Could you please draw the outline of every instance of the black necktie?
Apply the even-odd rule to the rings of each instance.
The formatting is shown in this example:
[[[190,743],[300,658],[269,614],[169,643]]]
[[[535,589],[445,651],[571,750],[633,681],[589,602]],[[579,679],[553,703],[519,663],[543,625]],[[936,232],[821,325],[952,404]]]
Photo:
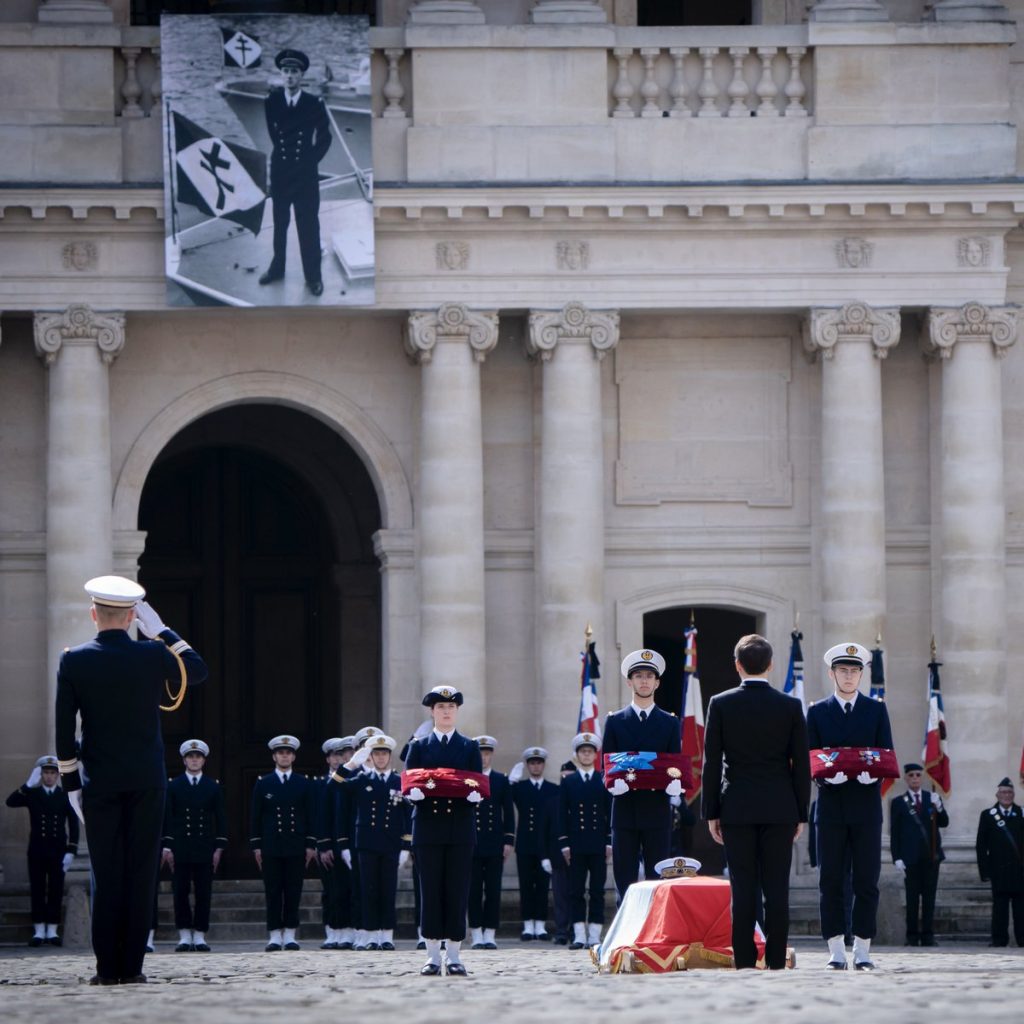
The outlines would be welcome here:
[[[647,718],[647,712],[643,710],[639,711],[639,717],[641,722],[646,722]]]
[[[852,702],[846,702],[844,706],[845,712],[846,715],[850,715],[852,711]]]
[[[442,741],[441,741],[443,746],[447,746],[449,741],[449,737],[446,733],[442,737]]]
[[[590,772],[585,772],[583,778],[585,783],[589,782],[590,778]]]
[[[191,782],[192,785],[194,786],[198,784],[198,777],[193,776]]]

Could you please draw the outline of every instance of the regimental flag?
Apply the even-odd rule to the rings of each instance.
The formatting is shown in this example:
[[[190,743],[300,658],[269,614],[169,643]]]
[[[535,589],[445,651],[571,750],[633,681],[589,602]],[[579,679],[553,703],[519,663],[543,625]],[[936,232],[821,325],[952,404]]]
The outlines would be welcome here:
[[[880,645],[880,636],[877,641],[878,645],[872,651],[870,690],[870,696],[884,703],[886,694],[885,689],[884,652]],[[881,794],[883,798],[893,786],[895,781],[891,778],[884,778],[881,783]]]
[[[262,50],[256,37],[236,29],[222,27],[224,62],[225,67],[248,69],[260,66]]]
[[[596,687],[596,681],[600,676],[599,662],[596,652],[596,643],[589,642],[585,651],[581,652],[580,708],[576,733],[591,732],[600,739],[601,733],[598,697]]]
[[[685,653],[683,686],[681,706],[681,749],[683,754],[689,756],[692,769],[692,787],[687,786],[686,798],[689,805],[698,799],[701,792],[705,726],[701,689],[697,668],[696,626],[692,623],[685,631]]]
[[[947,732],[940,686],[939,670],[941,663],[937,662],[934,655],[928,666],[928,715],[925,740],[922,755],[922,761],[925,772],[931,778],[935,788],[939,789],[944,797],[948,797],[951,790],[951,778],[950,763],[947,750]]]
[[[801,641],[804,635],[797,628],[791,632],[791,647],[787,672],[783,692],[798,699],[806,716],[806,709],[804,679],[804,668]]]
[[[258,235],[263,221],[267,187],[266,155],[260,151],[225,142],[177,112],[172,112],[174,137],[176,200],[196,207],[210,216],[230,220]]]

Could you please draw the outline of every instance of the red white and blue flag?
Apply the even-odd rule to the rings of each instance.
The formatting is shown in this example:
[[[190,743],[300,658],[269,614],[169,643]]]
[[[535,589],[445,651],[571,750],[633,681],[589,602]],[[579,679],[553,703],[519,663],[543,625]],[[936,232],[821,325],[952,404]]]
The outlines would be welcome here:
[[[886,695],[885,688],[884,652],[880,645],[880,636],[877,642],[878,646],[872,650],[870,689],[870,696],[884,703]],[[893,778],[883,778],[880,784],[881,795],[885,796],[895,783]]]
[[[705,721],[697,665],[696,626],[692,623],[685,631],[685,653],[681,711],[681,753],[689,757],[692,769],[692,786],[687,786],[686,798],[689,804],[699,798],[701,792],[704,751]]]
[[[580,708],[576,733],[591,732],[600,739],[601,733],[598,697],[595,680],[600,677],[599,661],[596,652],[595,642],[589,642],[585,651],[581,652]]]
[[[933,788],[937,788],[944,797],[948,797],[951,790],[951,779],[950,762],[947,750],[947,731],[940,686],[939,668],[942,665],[933,658],[928,667],[928,717],[922,759],[925,772],[933,781]]]
[[[786,678],[784,683],[783,692],[798,699],[806,716],[806,709],[804,679],[804,666],[801,642],[803,635],[797,628],[791,632],[791,646]]]

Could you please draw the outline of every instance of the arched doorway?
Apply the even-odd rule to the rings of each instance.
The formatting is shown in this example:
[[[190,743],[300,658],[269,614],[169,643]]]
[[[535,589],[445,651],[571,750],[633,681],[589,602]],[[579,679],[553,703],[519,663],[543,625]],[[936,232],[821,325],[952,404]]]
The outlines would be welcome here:
[[[147,477],[139,507],[139,528],[148,534],[138,573],[156,608],[194,644],[210,666],[210,682],[191,693],[181,711],[165,716],[164,733],[169,774],[181,772],[177,749],[183,740],[198,735],[211,745],[210,771],[225,785],[230,845],[221,871],[235,878],[255,873],[248,849],[249,798],[256,778],[270,768],[267,740],[278,733],[292,732],[303,741],[296,767],[312,775],[322,771],[321,740],[381,718],[380,581],[371,538],[380,525],[380,510],[370,476],[350,446],[319,420],[280,405],[241,405],[211,413],[186,427],[166,446]]]

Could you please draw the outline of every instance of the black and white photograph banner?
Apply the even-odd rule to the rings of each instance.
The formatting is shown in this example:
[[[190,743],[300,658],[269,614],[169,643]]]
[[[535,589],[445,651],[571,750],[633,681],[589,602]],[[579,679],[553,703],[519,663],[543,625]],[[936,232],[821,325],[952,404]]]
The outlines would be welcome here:
[[[167,296],[168,305],[266,307],[369,305],[374,301],[374,251],[372,187],[369,26],[366,17],[164,15],[161,21]]]

